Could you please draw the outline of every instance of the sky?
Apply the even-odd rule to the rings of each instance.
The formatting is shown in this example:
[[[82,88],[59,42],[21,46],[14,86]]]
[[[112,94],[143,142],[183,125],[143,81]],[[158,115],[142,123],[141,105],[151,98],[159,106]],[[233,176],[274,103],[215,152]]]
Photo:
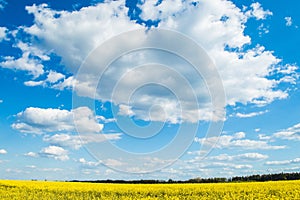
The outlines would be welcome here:
[[[299,151],[300,133],[299,52],[300,2],[295,0],[279,1],[198,0],[193,1],[175,0],[144,0],[121,1],[73,0],[63,1],[41,0],[0,0],[0,179],[81,180],[110,179],[167,179],[184,180],[197,177],[227,177],[286,172],[298,172],[300,168],[300,158]]]

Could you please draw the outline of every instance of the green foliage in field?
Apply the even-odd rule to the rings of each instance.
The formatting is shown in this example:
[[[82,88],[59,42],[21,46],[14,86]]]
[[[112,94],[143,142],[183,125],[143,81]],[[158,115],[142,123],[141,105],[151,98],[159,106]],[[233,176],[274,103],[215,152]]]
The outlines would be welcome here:
[[[61,200],[83,200],[110,199],[115,200],[122,199],[126,200],[133,199],[155,199],[159,200],[164,199],[180,200],[189,199],[210,199],[208,200],[231,199],[300,199],[300,181],[257,182],[245,183],[221,183],[199,184],[109,184],[57,182],[23,181],[0,181],[0,199],[3,200],[36,200],[50,199]]]

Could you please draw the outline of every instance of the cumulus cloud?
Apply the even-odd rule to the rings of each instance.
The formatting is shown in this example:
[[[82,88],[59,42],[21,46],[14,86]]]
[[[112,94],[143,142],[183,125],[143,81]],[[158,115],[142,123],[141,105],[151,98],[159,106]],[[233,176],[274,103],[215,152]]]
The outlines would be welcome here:
[[[245,137],[245,133],[243,132],[238,132],[240,133],[236,133],[233,135],[221,135],[220,137],[200,138],[196,137],[194,142],[197,142],[201,144],[207,144],[214,145],[215,148],[223,149],[224,148],[231,148],[252,149],[259,149],[274,150],[287,148],[284,146],[280,146],[270,145],[267,141],[255,140],[246,139]]]
[[[209,166],[207,167],[227,167],[223,169],[229,168],[240,169],[249,169],[253,168],[253,166],[248,164],[240,164],[224,163],[217,162],[213,163]]]
[[[60,80],[66,77],[64,76],[66,75],[64,75],[60,73],[58,73],[54,71],[50,70],[49,74],[47,76],[47,81],[49,81],[51,83],[55,83]]]
[[[130,106],[121,104],[120,106],[119,104],[119,113],[118,114],[127,116],[131,116],[135,114],[134,113],[131,108]]]
[[[35,86],[52,87],[54,88],[58,86],[56,85],[61,85],[66,79],[65,75],[54,71],[52,70],[50,70],[47,75],[47,78],[45,80],[37,81],[28,81],[24,82],[24,85],[33,87]]]
[[[268,155],[266,155],[258,153],[245,153],[243,154],[235,155],[221,154],[217,156],[210,156],[206,158],[207,160],[220,161],[254,161],[263,160],[268,158]],[[199,155],[199,152],[197,151],[193,152],[188,152],[188,154],[193,155]]]
[[[268,136],[264,134],[258,134],[258,138],[261,140],[269,140],[273,137],[272,136]]]
[[[101,161],[95,162],[91,161],[87,161],[83,158],[81,158],[77,161],[80,163],[85,166],[90,167],[95,167],[99,165],[100,163],[101,165]]]
[[[274,161],[268,161],[264,164],[269,165],[283,165],[296,164],[300,163],[300,158],[297,158],[290,160]]]
[[[24,85],[31,87],[43,85],[44,83],[44,81],[27,81],[23,83],[25,84]]]
[[[126,164],[126,162],[122,162],[118,160],[114,159],[107,159],[104,161],[105,165],[112,167],[122,166],[122,165]],[[132,169],[132,171],[136,171],[135,169]],[[137,170],[137,171],[141,171],[142,170]]]
[[[49,132],[65,132],[78,131],[86,133],[98,133],[102,131],[103,125],[98,123],[93,113],[89,108],[85,107],[79,107],[70,111],[58,109],[48,108],[47,109],[41,108],[30,107],[17,114],[17,122],[12,124],[12,128],[24,133],[42,134]]]
[[[51,85],[50,87],[54,89],[62,90],[66,89],[70,89],[74,88],[75,85],[78,84],[78,81],[72,76],[68,77],[63,79],[63,80]],[[47,80],[46,78],[46,82],[48,82]]]
[[[196,158],[194,159],[188,160],[187,163],[195,165],[199,165],[196,167],[201,167],[203,169],[220,168],[224,169],[222,170],[235,169],[248,169],[253,168],[253,166],[249,164],[241,164],[230,162],[221,162],[222,160],[219,161],[207,162],[204,163],[202,159],[198,159]]]
[[[7,154],[7,151],[4,149],[0,149],[0,154]]]
[[[27,152],[29,153],[25,153],[24,155],[30,157],[38,157],[38,154],[34,152]]]
[[[265,114],[266,113],[270,111],[266,110],[264,111],[255,112],[249,113],[236,113],[235,116],[239,118],[249,118]]]
[[[94,49],[105,41],[125,31],[138,29],[147,30],[145,26],[129,19],[128,10],[123,1],[110,1],[82,8],[78,11],[59,11],[51,9],[47,4],[27,6],[26,10],[35,17],[33,26],[20,28],[31,37],[30,45],[18,45],[24,54],[19,58],[8,57],[0,65],[7,68],[27,71],[35,77],[45,74],[43,64],[53,53],[61,58],[62,62],[71,76],[60,75],[48,76],[46,80],[32,80],[25,82],[25,85],[32,86],[44,85],[61,90],[74,87],[78,95],[93,98],[95,97],[102,101],[111,101],[119,108],[119,115],[133,116],[143,120],[166,121],[173,123],[179,123],[183,121],[195,122],[199,120],[212,120],[213,114],[209,93],[202,78],[197,78],[188,63],[180,62],[170,54],[166,55],[161,52],[135,52],[121,57],[105,71],[103,85],[95,91],[99,78],[95,72],[105,66],[91,65],[85,70],[81,71],[82,75],[77,77],[75,73],[87,55]],[[280,61],[273,53],[258,44],[254,48],[250,48],[251,38],[245,34],[246,21],[251,17],[260,20],[265,19],[273,13],[268,10],[264,10],[259,3],[253,3],[248,10],[243,11],[230,1],[218,0],[214,1],[206,0],[193,3],[177,0],[167,0],[162,2],[148,1],[142,1],[139,5],[141,12],[141,17],[145,20],[158,20],[158,27],[178,31],[190,37],[204,48],[215,63],[223,82],[227,98],[227,105],[245,104],[266,105],[277,99],[282,99],[288,96],[287,91],[278,90],[278,81],[270,78]],[[195,89],[195,94],[200,106],[196,107],[191,104],[191,92],[185,89],[175,91],[186,98],[177,101],[169,91],[147,87],[132,95],[136,97],[129,102],[126,98],[131,93],[133,88],[143,80],[172,88],[182,88],[182,84],[171,70],[162,70],[158,68],[144,68],[132,70],[133,66],[150,62],[163,63],[189,80],[189,84]],[[120,80],[121,90],[111,99],[113,86]],[[132,37],[135,42],[143,42],[149,31],[145,31],[141,37]],[[110,45],[106,52],[117,52],[119,44]],[[172,45],[189,50],[189,46],[173,42]],[[122,47],[131,46],[125,42],[122,42]],[[96,58],[104,58],[106,54],[101,54]],[[197,57],[199,55],[191,53],[191,56]],[[158,37],[156,42],[161,42]]]
[[[116,140],[121,139],[121,134],[85,134],[79,135],[61,134],[56,134],[51,136],[47,135],[43,138],[44,141],[49,143],[52,145],[67,147],[75,149],[79,149],[80,148],[84,145],[90,143],[100,143],[109,140]]]
[[[44,73],[43,66],[39,61],[35,60],[30,58],[30,54],[28,53],[23,53],[22,57],[18,58],[9,57],[5,57],[5,61],[1,62],[0,65],[1,67],[6,68],[20,70],[27,71],[35,77],[37,77]]]
[[[36,170],[44,172],[53,172],[64,171],[64,169],[60,168],[40,168],[36,169]]]
[[[26,71],[27,72],[35,78],[36,78],[43,74],[44,72],[44,67],[42,63],[42,61],[47,61],[51,58],[43,52],[39,48],[34,46],[30,46],[29,44],[21,42],[20,42],[16,44],[16,47],[20,49],[22,52],[22,56],[17,58],[15,57],[8,56],[4,57],[4,61],[0,62],[1,67],[10,69]]]
[[[254,17],[258,20],[262,20],[268,18],[266,17],[270,16],[274,14],[272,12],[268,10],[264,10],[261,5],[261,4],[257,2],[250,4],[251,10],[247,11],[246,14],[249,17]]]
[[[154,0],[144,0],[138,6],[142,11],[141,15],[140,17],[144,20],[153,20],[153,21],[165,18],[170,15],[171,15],[180,11],[182,11],[182,7],[184,7],[186,3],[181,0],[167,0],[159,2],[160,1]]]
[[[117,120],[114,118],[106,118],[103,116],[96,116],[97,119],[104,123],[109,123],[114,122]]]
[[[288,64],[285,65],[280,68],[276,70],[278,70],[278,73],[285,75],[297,74],[296,73],[296,71],[298,68],[296,65]]]
[[[265,104],[269,103],[278,98],[287,98],[287,93],[276,89],[276,82],[265,77],[273,71],[272,66],[277,64],[281,61],[275,57],[271,51],[267,51],[262,45],[252,49],[244,48],[251,42],[251,38],[244,34],[245,24],[250,16],[254,16],[259,19],[263,19],[272,13],[269,11],[264,11],[259,3],[252,4],[251,9],[248,13],[244,13],[230,1],[202,1],[196,6],[192,6],[188,4],[184,4],[183,8],[179,11],[166,16],[162,18],[159,27],[164,28],[171,28],[186,34],[198,42],[207,50],[209,54],[214,60],[222,77],[227,97],[227,104],[233,105],[238,102],[242,103]],[[242,51],[229,51],[223,48],[227,46],[230,48],[240,48]],[[151,4],[147,2],[147,7]],[[194,18],[198,20],[189,20]],[[207,32],[212,33],[214,34],[207,34]]]
[[[50,9],[47,4],[35,5],[26,7],[27,12],[35,16],[35,23],[32,27],[25,28],[25,32],[43,40],[44,49],[55,49],[56,54],[62,57],[62,61],[68,69],[73,72],[79,67],[84,59],[88,54],[88,53],[102,42],[124,31],[132,30],[141,26],[130,20],[127,14],[128,10],[123,1],[110,1],[105,3],[101,3],[96,5],[82,8],[78,11],[69,12],[65,11],[58,11]]]
[[[236,159],[249,160],[260,160],[267,159],[268,157],[268,155],[266,155],[258,153],[244,153],[246,154],[242,154],[234,156],[233,155],[233,159],[238,158]]]
[[[6,39],[7,39],[7,33],[8,29],[5,27],[0,27],[0,42]],[[1,10],[1,5],[0,8]]]
[[[12,128],[24,133],[39,134],[47,134],[43,137],[43,141],[47,142],[54,146],[63,147],[68,147],[74,149],[78,149],[87,144],[92,143],[100,143],[109,140],[117,140],[121,138],[121,134],[117,133],[113,134],[104,134],[100,133],[103,128],[103,124],[98,123],[97,118],[89,108],[85,107],[79,107],[70,111],[66,110],[47,108],[48,109],[30,107],[21,112],[17,114],[17,121],[12,124]],[[38,155],[32,152],[25,154],[28,156],[35,157]],[[73,135],[69,132],[76,132],[78,131],[81,135]],[[103,116],[101,121],[107,121]],[[49,133],[57,133],[53,135],[49,135]]]
[[[69,160],[68,151],[62,148],[63,147],[53,146],[49,146],[44,148],[40,151],[39,155],[45,157],[54,158],[55,160],[59,160],[64,161]]]
[[[291,17],[286,17],[284,18],[286,22],[286,26],[292,26],[292,22],[293,24],[292,19]]]
[[[297,124],[293,126],[286,129],[280,131],[273,134],[273,137],[281,139],[296,141],[300,141],[300,123],[298,124]]]
[[[279,67],[281,68],[276,69],[277,74],[283,78],[281,78],[278,81],[278,83],[287,83],[295,85],[296,84],[298,79],[299,79],[298,67],[296,65],[290,64],[286,64],[286,65]]]

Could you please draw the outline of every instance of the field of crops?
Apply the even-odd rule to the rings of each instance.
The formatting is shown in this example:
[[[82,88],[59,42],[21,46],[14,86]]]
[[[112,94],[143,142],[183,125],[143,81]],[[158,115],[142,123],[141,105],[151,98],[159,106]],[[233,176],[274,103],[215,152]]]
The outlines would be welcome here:
[[[97,199],[111,199],[115,200],[120,199],[176,199],[180,200],[185,199],[241,199],[300,199],[300,181],[287,181],[269,182],[257,183],[253,182],[249,183],[226,183],[204,184],[111,184],[81,183],[59,182],[22,181],[0,181],[0,199],[3,200],[25,200],[33,199],[40,200],[44,199],[67,200],[73,200],[86,199],[90,200]]]

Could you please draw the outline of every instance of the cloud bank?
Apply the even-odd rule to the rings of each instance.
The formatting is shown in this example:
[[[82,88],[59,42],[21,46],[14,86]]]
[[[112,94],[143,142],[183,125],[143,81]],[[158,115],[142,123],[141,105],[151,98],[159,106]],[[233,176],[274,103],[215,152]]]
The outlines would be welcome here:
[[[128,30],[144,29],[146,38],[148,27],[133,20],[128,15],[128,9],[123,1],[110,1],[82,8],[77,11],[61,11],[53,10],[46,4],[27,6],[25,10],[34,17],[34,25],[27,27],[20,27],[28,36],[30,42],[17,42],[16,47],[23,52],[21,57],[7,57],[0,63],[1,67],[25,71],[32,75],[32,79],[23,83],[28,86],[42,86],[63,90],[75,86],[77,95],[98,99],[102,101],[110,101],[119,107],[119,115],[129,115],[149,122],[149,105],[156,105],[161,108],[153,111],[151,121],[167,121],[171,123],[179,123],[183,121],[194,122],[200,120],[210,121],[213,112],[209,101],[210,97],[203,79],[188,79],[201,105],[199,109],[186,106],[183,110],[179,104],[190,105],[188,100],[177,100],[166,90],[159,88],[147,87],[136,93],[131,102],[124,101],[124,95],[120,94],[114,99],[108,99],[112,91],[101,88],[94,90],[97,86],[99,77],[95,77],[96,66],[91,66],[80,78],[75,76],[77,71],[88,54],[94,49],[109,39]],[[162,2],[150,1],[141,2],[138,6],[141,11],[140,18],[144,20],[158,21],[157,26],[150,29],[169,29],[185,34],[204,48],[215,64],[222,80],[227,98],[226,105],[249,104],[260,106],[269,104],[275,100],[287,98],[288,92],[278,88],[279,84],[287,79],[278,80],[269,77],[279,72],[281,60],[275,56],[273,52],[258,44],[252,44],[250,36],[245,34],[245,25],[248,19],[265,20],[272,15],[271,11],[263,9],[260,3],[254,3],[242,10],[230,1],[226,0],[188,2],[177,0],[167,0]],[[119,58],[112,64],[104,74],[106,83],[116,82],[124,77],[122,84],[123,94],[128,94],[133,85],[138,83],[139,77],[144,78],[151,77],[150,81],[155,83],[173,76],[170,72],[161,70],[145,70],[141,71],[132,69],[140,64],[155,62],[165,64],[181,74],[185,75],[191,73],[191,66],[184,62],[179,62],[173,55],[155,51],[140,51],[130,53]],[[68,71],[68,75],[53,71],[46,71],[44,65],[54,55],[60,57],[62,66]],[[32,129],[25,124],[14,124],[15,128],[24,131]],[[182,84],[174,79],[171,87],[180,88]],[[176,44],[183,48],[189,48],[181,44]],[[280,72],[284,77],[289,75]],[[118,45],[126,46],[126,42]],[[181,113],[188,113],[184,117]],[[46,76],[44,80],[41,75]]]

